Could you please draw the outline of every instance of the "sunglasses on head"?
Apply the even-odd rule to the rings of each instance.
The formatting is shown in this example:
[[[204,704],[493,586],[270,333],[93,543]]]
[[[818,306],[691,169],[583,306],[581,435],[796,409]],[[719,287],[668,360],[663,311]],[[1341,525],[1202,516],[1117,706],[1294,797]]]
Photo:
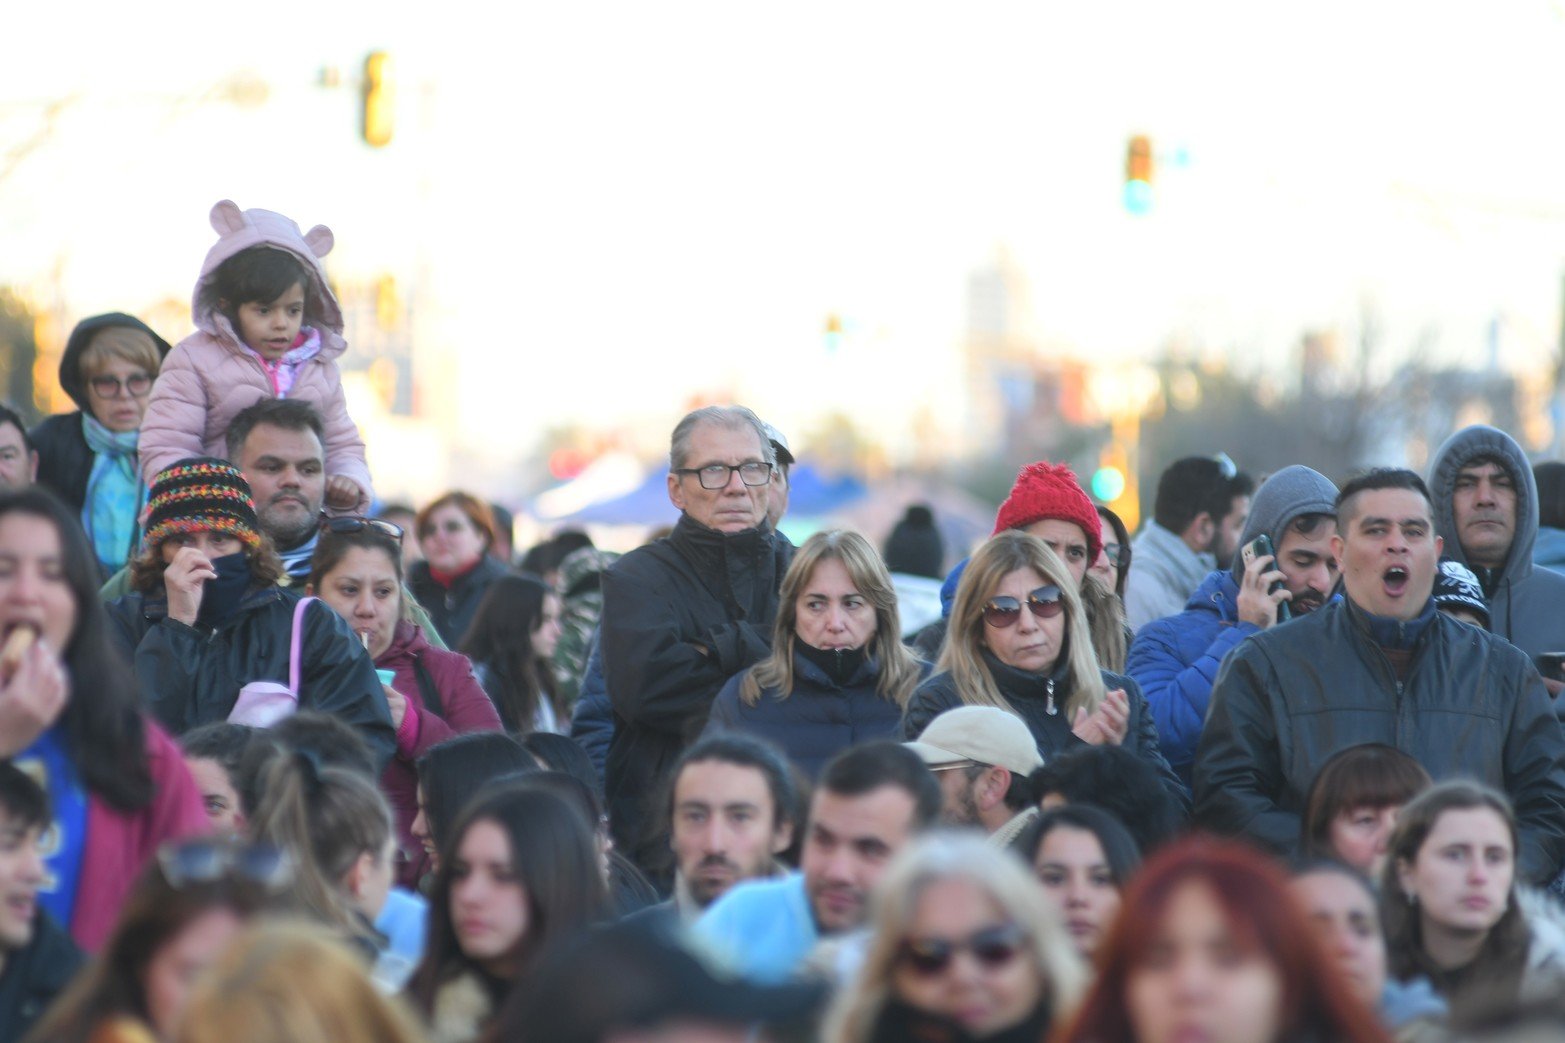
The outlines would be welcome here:
[[[1023,603],[1016,598],[1005,594],[990,599],[982,608],[983,619],[989,626],[999,629],[1007,628],[1018,623]],[[1032,590],[1028,595],[1025,604],[1035,617],[1042,619],[1052,618],[1059,615],[1064,608],[1059,587],[1049,585]]]
[[[321,524],[323,530],[342,535],[358,533],[367,529],[374,533],[387,536],[399,544],[403,541],[404,531],[402,527],[382,519],[374,519],[357,516],[323,518]]]
[[[157,859],[164,876],[171,887],[181,890],[192,884],[210,883],[229,878],[251,883],[272,891],[280,890],[291,882],[293,877],[292,864],[285,851],[269,845],[207,840],[164,843],[158,850]]]
[[[916,973],[925,976],[933,976],[946,972],[958,953],[964,950],[971,953],[977,963],[986,970],[996,970],[1009,964],[1022,950],[1026,940],[1024,931],[1015,923],[990,927],[976,932],[963,941],[934,938],[907,939],[900,946],[900,958],[903,964]]]

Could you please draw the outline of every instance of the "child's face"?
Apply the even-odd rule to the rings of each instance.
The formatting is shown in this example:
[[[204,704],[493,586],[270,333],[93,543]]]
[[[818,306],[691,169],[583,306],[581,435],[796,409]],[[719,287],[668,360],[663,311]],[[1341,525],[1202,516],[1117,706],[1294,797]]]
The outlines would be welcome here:
[[[303,285],[297,283],[275,300],[268,303],[248,302],[240,304],[237,310],[240,336],[247,345],[268,361],[274,361],[282,357],[292,346],[299,333],[303,319],[305,295]]]

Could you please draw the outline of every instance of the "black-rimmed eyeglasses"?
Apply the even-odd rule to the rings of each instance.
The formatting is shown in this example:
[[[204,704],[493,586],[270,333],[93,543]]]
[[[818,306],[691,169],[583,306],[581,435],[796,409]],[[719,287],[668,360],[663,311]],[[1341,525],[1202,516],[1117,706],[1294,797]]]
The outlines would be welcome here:
[[[676,468],[671,472],[677,475],[696,475],[703,490],[719,490],[725,488],[729,483],[733,474],[737,472],[743,484],[750,487],[764,486],[770,482],[773,467],[763,462],[747,462],[739,465],[710,464],[699,468]]]

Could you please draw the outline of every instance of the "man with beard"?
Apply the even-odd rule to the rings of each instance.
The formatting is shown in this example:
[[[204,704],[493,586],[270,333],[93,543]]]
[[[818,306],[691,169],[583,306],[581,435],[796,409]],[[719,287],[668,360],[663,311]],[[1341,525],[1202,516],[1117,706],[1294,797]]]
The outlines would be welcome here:
[[[1029,776],[1045,764],[1030,730],[1019,716],[994,706],[965,706],[945,711],[934,718],[914,742],[906,744],[936,773],[943,795],[942,820],[946,825],[982,829],[996,848],[1006,848],[1039,813]]]
[[[697,939],[733,972],[754,982],[777,983],[797,975],[819,941],[859,929],[868,917],[867,898],[897,853],[915,836],[937,824],[943,799],[934,777],[915,752],[897,743],[880,741],[850,748],[826,765],[812,799],[799,872],[776,880],[753,880],[732,888],[703,915],[694,928]]]
[[[770,744],[748,735],[729,733],[701,740],[686,750],[674,767],[669,801],[670,847],[676,863],[673,898],[635,915],[690,924],[731,888],[748,880],[776,878],[787,870],[776,858],[792,843],[797,817],[797,797],[786,758]]]
[[[1211,570],[1229,562],[1239,545],[1238,536],[1245,525],[1254,484],[1248,475],[1237,471],[1232,460],[1222,453],[1214,457],[1189,457],[1178,460],[1161,474],[1157,488],[1153,516],[1132,543],[1134,567],[1129,574],[1124,598],[1128,625],[1137,631],[1150,621],[1179,613],[1190,596]]]
[[[1519,842],[1515,863],[1518,879],[1538,884],[1552,880],[1565,856],[1565,736],[1541,679],[1527,655],[1503,639],[1438,612],[1432,594],[1441,548],[1427,487],[1411,470],[1381,469],[1348,482],[1337,499],[1338,532],[1331,544],[1342,571],[1343,597],[1294,622],[1255,634],[1228,655],[1217,677],[1193,769],[1198,821],[1209,829],[1246,836],[1282,854],[1293,853],[1300,841],[1300,813],[1307,790],[1324,762],[1342,749],[1366,743],[1388,744],[1419,761],[1436,780],[1463,776],[1507,793],[1517,814]]]
[[[1277,553],[1246,564],[1238,554],[1220,570],[1211,572],[1191,596],[1183,612],[1148,623],[1138,632],[1129,652],[1126,672],[1140,684],[1154,717],[1165,758],[1188,786],[1191,780],[1191,766],[1217,673],[1225,657],[1246,638],[1277,624],[1280,603],[1287,602],[1291,616],[1303,616],[1324,604],[1336,581],[1337,565],[1330,548],[1335,526],[1336,486],[1308,466],[1288,466],[1267,479],[1256,494],[1241,538],[1240,547],[1265,534]]]
[[[1491,631],[1509,640],[1536,661],[1541,654],[1565,650],[1565,576],[1533,564],[1533,548],[1539,532],[1540,502],[1534,473],[1523,450],[1507,433],[1491,427],[1476,424],[1453,434],[1435,455],[1429,479],[1439,529],[1450,537],[1445,549],[1450,558],[1471,568],[1478,578],[1490,611]],[[1557,697],[1565,683],[1546,676],[1544,685]]]

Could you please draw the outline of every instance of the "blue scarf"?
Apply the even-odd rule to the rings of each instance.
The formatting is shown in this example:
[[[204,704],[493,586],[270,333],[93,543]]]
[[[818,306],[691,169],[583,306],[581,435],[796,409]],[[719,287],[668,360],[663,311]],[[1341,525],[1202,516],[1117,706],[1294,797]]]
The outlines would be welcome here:
[[[99,561],[112,572],[123,566],[135,549],[138,541],[138,519],[145,500],[145,489],[139,478],[138,431],[112,432],[88,413],[83,412],[83,431],[87,444],[94,454],[93,466],[88,479],[81,518]]]

